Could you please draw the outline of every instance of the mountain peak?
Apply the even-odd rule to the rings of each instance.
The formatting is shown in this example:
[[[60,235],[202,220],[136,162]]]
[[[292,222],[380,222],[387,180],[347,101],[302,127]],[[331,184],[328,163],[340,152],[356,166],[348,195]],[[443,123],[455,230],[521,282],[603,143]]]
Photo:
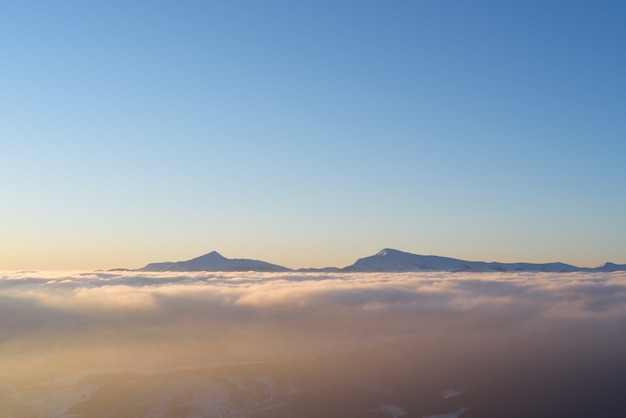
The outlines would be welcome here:
[[[377,253],[376,256],[387,256],[395,254],[402,253],[399,251],[394,249],[388,248],[384,248]]]
[[[222,258],[226,258],[221,255],[221,254],[216,251],[210,251],[212,252],[208,253],[200,257],[207,257]]]
[[[470,261],[438,256],[413,254],[388,248],[384,248],[375,255],[358,259],[353,265],[343,268],[342,271],[367,272],[417,272],[438,271],[461,272],[485,272],[528,271],[557,272],[588,271],[609,271],[626,270],[624,266],[615,266],[608,264],[598,269],[585,269],[562,263],[545,263],[541,264],[525,263],[490,263],[478,261]]]
[[[203,262],[221,262],[227,259],[216,251],[211,251],[211,252],[195,258],[188,261]]]
[[[605,264],[599,267],[597,267],[593,270],[608,272],[621,271],[626,270],[626,264],[617,264],[610,262],[606,262]]]
[[[290,271],[288,268],[273,264],[257,260],[245,259],[230,259],[223,256],[216,251],[211,252],[193,259],[185,261],[160,263],[151,263],[140,270],[147,271],[263,271],[267,272]]]

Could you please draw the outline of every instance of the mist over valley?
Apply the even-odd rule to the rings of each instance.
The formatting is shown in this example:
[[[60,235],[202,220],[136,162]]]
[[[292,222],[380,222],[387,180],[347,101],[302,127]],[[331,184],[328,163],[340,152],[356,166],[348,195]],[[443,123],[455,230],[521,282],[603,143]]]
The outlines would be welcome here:
[[[626,385],[626,273],[554,273],[532,272],[492,273],[431,272],[421,273],[185,272],[114,271],[74,273],[52,272],[4,272],[0,281],[0,402],[2,414],[11,417],[96,417],[100,416],[313,417],[428,417],[440,415],[465,417],[532,416],[608,416],[624,408]]]

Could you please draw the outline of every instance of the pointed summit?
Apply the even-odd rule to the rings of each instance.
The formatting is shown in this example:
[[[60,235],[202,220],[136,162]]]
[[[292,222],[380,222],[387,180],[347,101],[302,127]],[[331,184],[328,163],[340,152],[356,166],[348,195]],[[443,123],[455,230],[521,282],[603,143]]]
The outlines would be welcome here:
[[[193,260],[202,259],[226,259],[221,254],[216,251],[211,251],[211,252],[196,258]]]
[[[244,259],[230,259],[223,256],[216,251],[213,251],[204,255],[186,261],[158,263],[151,263],[139,270],[146,271],[179,271],[183,272],[196,271],[250,271],[275,272],[290,271],[290,269],[277,265],[258,260]]]

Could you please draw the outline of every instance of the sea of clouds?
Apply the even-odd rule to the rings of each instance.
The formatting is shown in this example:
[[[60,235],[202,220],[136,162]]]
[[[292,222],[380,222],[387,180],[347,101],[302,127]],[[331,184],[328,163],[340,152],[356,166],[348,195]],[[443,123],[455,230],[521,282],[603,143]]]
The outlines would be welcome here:
[[[548,332],[571,329],[608,332],[626,331],[626,272],[608,273],[401,273],[222,273],[151,273],[131,271],[109,272],[25,272],[0,273],[0,350],[18,344],[24,356],[31,349],[38,350],[43,339],[51,348],[66,341],[84,339],[83,344],[148,341],[160,343],[193,339],[206,343],[219,344],[233,356],[313,354],[319,350],[340,349],[387,339],[464,332]]]
[[[603,403],[621,399],[626,343],[626,272],[602,273],[293,273],[228,272],[152,273],[135,271],[43,272],[0,272],[0,403],[31,403],[38,399],[61,399],[58,393],[49,391],[58,384],[37,385],[73,376],[74,384],[86,375],[114,370],[136,373],[154,373],[218,365],[277,362],[276,373],[292,373],[288,361],[307,361],[329,355],[348,355],[336,364],[331,357],[309,371],[301,371],[299,377],[324,382],[321,387],[345,387],[348,378],[379,382],[392,373],[399,387],[415,387],[423,382],[438,382],[432,389],[440,391],[448,385],[465,385],[469,393],[490,393],[500,389],[505,396],[539,387],[535,382],[561,382],[536,391],[537,400],[561,386],[582,382],[561,392],[561,409],[577,390],[583,400],[590,389],[597,386],[605,392],[616,386],[619,393],[602,398]],[[77,402],[75,389],[63,410]],[[494,416],[510,406],[511,398],[496,411]]]

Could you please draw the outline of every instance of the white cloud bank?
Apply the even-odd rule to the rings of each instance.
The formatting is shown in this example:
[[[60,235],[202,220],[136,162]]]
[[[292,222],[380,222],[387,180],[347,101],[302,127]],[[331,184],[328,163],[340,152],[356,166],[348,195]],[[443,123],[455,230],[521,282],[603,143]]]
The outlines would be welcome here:
[[[29,334],[40,330],[42,325],[54,328],[66,325],[64,321],[76,321],[91,328],[123,318],[125,328],[153,320],[168,321],[203,319],[252,324],[255,320],[290,321],[294,316],[306,319],[320,315],[327,310],[339,310],[346,314],[412,321],[421,317],[487,316],[498,322],[518,326],[540,325],[544,320],[601,319],[625,316],[626,312],[626,272],[608,273],[524,273],[512,274],[486,273],[404,273],[400,274],[378,273],[325,274],[305,273],[178,273],[109,272],[82,273],[8,272],[0,274],[0,295],[4,321],[0,325],[0,335],[7,337]]]
[[[503,274],[423,273],[386,274],[368,273],[335,274],[271,273],[187,273],[93,272],[83,273],[9,272],[0,275],[0,347],[20,341],[24,350],[29,347],[28,341],[39,341],[42,337],[53,343],[58,339],[103,336],[113,339],[150,340],[160,342],[168,338],[191,338],[200,341],[254,341],[261,348],[265,339],[272,339],[272,346],[290,347],[298,353],[321,348],[327,343],[334,348],[347,344],[410,336],[468,332],[492,332],[496,329],[506,332],[545,332],[575,327],[608,332],[622,330],[626,321],[626,273],[572,273],[568,274],[534,273]],[[295,347],[297,341],[311,340],[312,345]],[[288,355],[291,351],[280,349],[281,355]]]
[[[545,394],[560,393],[557,385],[574,385],[558,396],[570,400],[573,393],[587,393],[589,387],[610,388],[619,384],[626,368],[626,272],[604,273],[332,273],[154,273],[126,272],[0,272],[0,388],[14,403],[22,396],[19,388],[34,388],[39,382],[70,375],[87,375],[99,370],[161,371],[200,365],[242,361],[279,361],[271,373],[293,375],[320,397],[329,397],[327,387],[343,388],[362,382],[394,387],[392,396],[406,396],[402,407],[410,412],[414,389],[440,403],[442,390],[452,385],[465,389],[462,394],[444,402],[463,401],[467,391],[474,403],[470,412],[482,407],[486,417],[492,404],[481,400],[498,390],[510,404],[512,393],[534,394],[536,406],[548,401]],[[289,360],[314,359],[325,355],[323,362],[290,366]],[[535,382],[548,382],[547,390]],[[520,409],[523,413],[533,415],[533,410]],[[522,408],[524,400],[519,399],[516,408]]]

